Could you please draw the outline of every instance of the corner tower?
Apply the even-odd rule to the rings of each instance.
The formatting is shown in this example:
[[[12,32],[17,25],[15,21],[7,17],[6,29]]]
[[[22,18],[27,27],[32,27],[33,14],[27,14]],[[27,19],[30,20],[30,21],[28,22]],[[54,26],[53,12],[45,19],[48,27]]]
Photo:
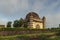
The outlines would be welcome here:
[[[43,21],[43,28],[45,28],[46,24],[46,17],[44,15],[42,19]]]

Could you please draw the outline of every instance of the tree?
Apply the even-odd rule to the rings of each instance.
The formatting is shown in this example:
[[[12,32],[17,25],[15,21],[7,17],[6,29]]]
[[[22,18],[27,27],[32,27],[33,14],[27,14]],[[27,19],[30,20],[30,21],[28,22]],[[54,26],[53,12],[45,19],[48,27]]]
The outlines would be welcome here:
[[[27,22],[23,19],[21,18],[19,21],[21,27],[27,28],[28,24],[28,22]]]
[[[59,23],[59,27],[60,29],[60,25]]]
[[[17,20],[15,20],[13,24],[13,27],[19,27],[19,21]]]
[[[24,24],[24,28],[27,28],[28,26],[28,22],[25,21]]]
[[[19,25],[21,28],[24,24],[24,20],[21,18],[20,17],[19,23],[20,23]]]
[[[11,27],[12,22],[10,20],[7,24],[7,27]]]
[[[15,20],[13,24],[13,27],[23,27],[27,28],[27,24],[28,25],[26,21],[24,21],[21,17],[20,20]]]

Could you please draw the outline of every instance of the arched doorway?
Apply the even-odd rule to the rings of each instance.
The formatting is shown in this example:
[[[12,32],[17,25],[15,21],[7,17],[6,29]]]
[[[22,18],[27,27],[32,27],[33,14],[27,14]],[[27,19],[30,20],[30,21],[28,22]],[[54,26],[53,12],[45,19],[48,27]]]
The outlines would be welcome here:
[[[40,25],[38,23],[36,26],[36,29],[40,29]]]

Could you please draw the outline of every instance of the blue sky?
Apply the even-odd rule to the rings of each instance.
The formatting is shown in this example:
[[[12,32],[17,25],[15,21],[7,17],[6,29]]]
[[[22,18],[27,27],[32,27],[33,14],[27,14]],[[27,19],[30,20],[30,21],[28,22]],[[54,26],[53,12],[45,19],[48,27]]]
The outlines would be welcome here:
[[[0,24],[5,24],[9,21],[12,21],[18,19],[22,17],[23,18],[25,18],[26,14],[32,11],[37,13],[37,15],[38,13],[41,19],[43,16],[46,16],[46,27],[58,27],[60,23],[60,0],[0,0]]]

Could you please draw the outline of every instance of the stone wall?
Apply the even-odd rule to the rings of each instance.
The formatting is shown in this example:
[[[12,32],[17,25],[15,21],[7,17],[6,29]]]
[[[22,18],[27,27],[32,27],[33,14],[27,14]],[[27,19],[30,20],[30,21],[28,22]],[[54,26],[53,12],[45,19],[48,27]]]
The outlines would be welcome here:
[[[10,31],[4,30],[6,31],[0,31],[0,36],[4,36],[8,35],[6,36],[10,35],[14,35],[25,34],[29,34],[36,33],[47,32],[56,32],[58,31],[50,30],[12,30],[14,31],[10,30],[12,31],[8,30]]]

